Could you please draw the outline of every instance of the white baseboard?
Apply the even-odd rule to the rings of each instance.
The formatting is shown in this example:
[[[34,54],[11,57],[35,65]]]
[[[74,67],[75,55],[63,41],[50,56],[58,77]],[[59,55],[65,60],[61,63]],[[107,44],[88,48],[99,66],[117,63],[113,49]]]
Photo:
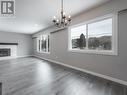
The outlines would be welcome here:
[[[34,56],[32,55],[24,55],[26,56],[22,56],[10,57],[4,57],[2,58],[1,56],[0,61],[5,60],[13,59],[20,58]]]
[[[96,76],[106,79],[112,81],[116,82],[120,84],[125,85],[127,86],[127,82],[122,80],[118,79],[105,75],[94,72],[83,69],[69,65],[65,64],[61,62],[56,61],[49,59],[43,58],[39,56],[34,55],[34,57],[35,57],[45,60],[52,62],[56,64],[57,64],[67,67],[80,71],[82,71],[82,72],[90,74]]]
[[[35,56],[33,55],[26,55],[24,56],[18,56],[17,58],[29,57]]]

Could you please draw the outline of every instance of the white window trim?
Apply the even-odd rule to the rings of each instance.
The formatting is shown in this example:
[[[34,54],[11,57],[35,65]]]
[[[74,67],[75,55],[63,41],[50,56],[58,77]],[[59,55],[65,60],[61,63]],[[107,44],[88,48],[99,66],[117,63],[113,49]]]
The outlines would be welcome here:
[[[68,51],[71,52],[81,53],[96,54],[111,55],[118,55],[118,13],[111,13],[113,14],[104,15],[106,16],[99,17],[95,19],[88,21],[75,25],[69,27],[68,30]],[[112,26],[113,24],[112,29],[113,29],[112,32],[112,50],[93,50],[87,49],[83,50],[79,49],[72,49],[71,36],[71,28],[73,28],[87,24],[85,25],[87,25],[91,23],[92,23],[102,20],[107,19],[108,18],[113,18],[113,22]]]
[[[49,44],[50,44],[50,33],[46,33],[46,34],[40,34],[39,36],[37,36],[37,46],[36,47],[37,47],[37,50],[36,51],[38,53],[50,54],[50,45],[49,45],[49,51],[44,52],[44,51],[39,51],[38,45],[39,46],[38,39],[41,38],[42,35],[48,35],[49,36]],[[41,45],[40,45],[40,49],[41,49]],[[40,43],[41,44],[41,43]]]
[[[50,52],[46,52],[42,51],[39,52],[38,50],[37,53],[43,54],[41,53],[46,54],[50,54]]]

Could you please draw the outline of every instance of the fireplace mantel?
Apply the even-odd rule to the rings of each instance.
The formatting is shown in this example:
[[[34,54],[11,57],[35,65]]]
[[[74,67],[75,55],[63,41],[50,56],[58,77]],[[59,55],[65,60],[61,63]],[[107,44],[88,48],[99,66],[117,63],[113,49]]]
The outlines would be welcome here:
[[[18,45],[18,43],[6,43],[0,42],[0,45]]]

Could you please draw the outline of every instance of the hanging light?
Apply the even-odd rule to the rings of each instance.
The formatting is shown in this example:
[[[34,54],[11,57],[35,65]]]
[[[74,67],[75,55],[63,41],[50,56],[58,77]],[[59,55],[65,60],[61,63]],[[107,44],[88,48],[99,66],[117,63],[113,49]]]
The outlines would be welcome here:
[[[61,5],[61,18],[60,19],[56,18],[56,16],[53,17],[53,22],[56,27],[61,28],[67,27],[70,23],[71,21],[71,16],[69,15],[70,16],[66,16],[66,14],[63,10],[63,0],[62,0]]]

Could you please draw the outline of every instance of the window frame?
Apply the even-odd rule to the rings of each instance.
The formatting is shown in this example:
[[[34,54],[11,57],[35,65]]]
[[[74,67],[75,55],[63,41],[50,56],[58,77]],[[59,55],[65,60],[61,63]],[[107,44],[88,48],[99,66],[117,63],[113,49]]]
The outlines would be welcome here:
[[[112,13],[110,14],[96,18],[92,20],[87,21],[82,23],[71,26],[68,28],[68,51],[72,52],[81,53],[96,54],[111,55],[118,55],[118,14],[116,13]],[[102,21],[109,18],[112,18],[112,50],[92,50],[87,48],[87,49],[82,50],[80,49],[72,49],[71,34],[71,29],[79,26],[86,25],[86,34],[87,32],[86,36],[87,34],[86,39],[86,46],[88,47],[88,24],[94,23],[100,21]]]
[[[46,34],[42,34],[38,36],[37,37],[37,45],[36,43],[37,47],[36,45],[37,49],[36,48],[37,53],[39,53],[50,54],[50,38],[50,33]],[[39,45],[39,39],[41,41],[42,37],[43,35],[47,35],[49,38],[49,40],[47,44],[49,44],[49,48],[48,49],[49,51],[45,51],[47,52],[41,50],[41,46],[42,45]],[[42,44],[41,43],[40,41],[40,44]],[[39,49],[40,47],[40,51]]]

